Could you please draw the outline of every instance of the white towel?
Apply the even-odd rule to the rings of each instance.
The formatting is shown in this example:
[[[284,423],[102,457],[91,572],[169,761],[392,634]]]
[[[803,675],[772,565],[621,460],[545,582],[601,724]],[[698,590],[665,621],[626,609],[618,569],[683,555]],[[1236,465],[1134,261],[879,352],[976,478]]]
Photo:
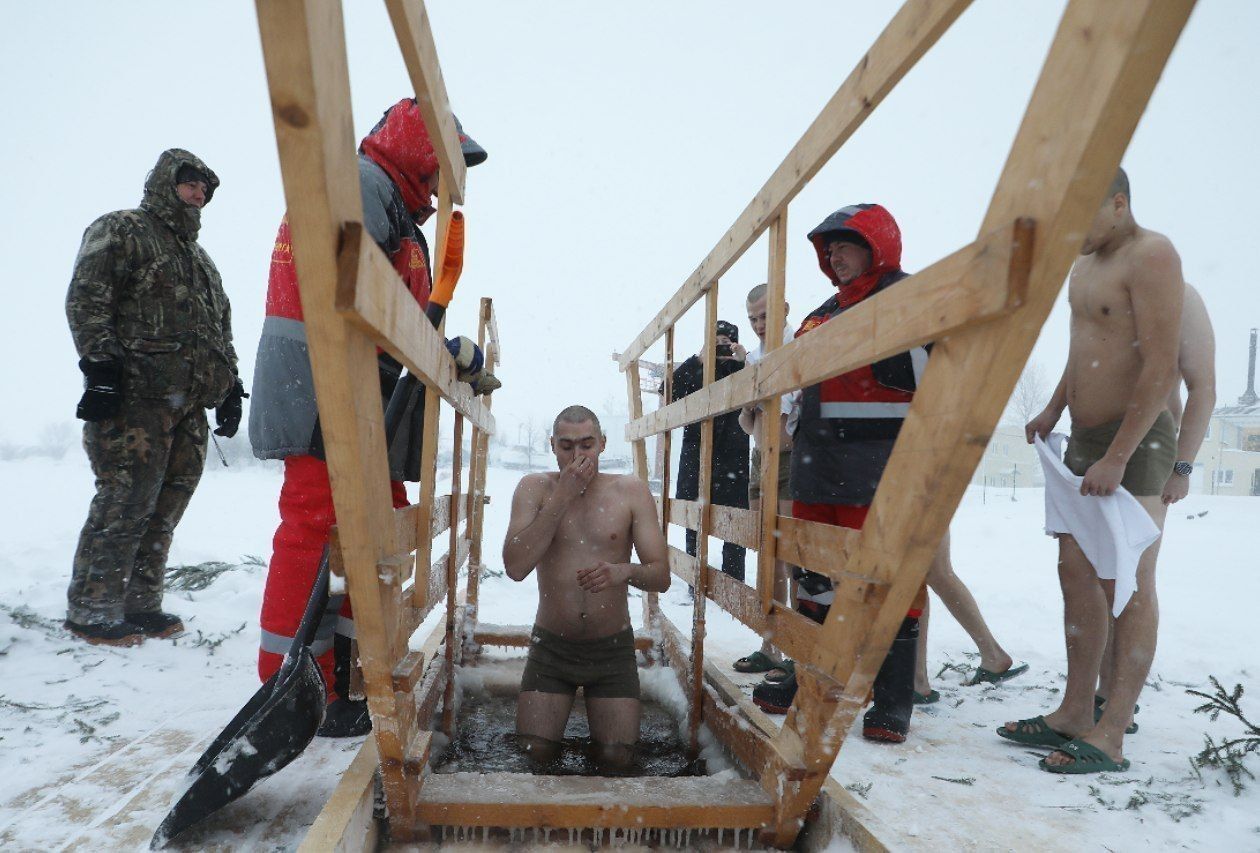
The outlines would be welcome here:
[[[1046,532],[1050,535],[1065,533],[1073,536],[1101,579],[1115,581],[1113,615],[1118,618],[1137,588],[1137,567],[1142,553],[1160,537],[1160,530],[1142,505],[1122,486],[1111,496],[1098,497],[1079,494],[1083,477],[1073,474],[1061,460],[1065,436],[1060,433],[1051,433],[1048,444],[1036,436],[1035,444],[1045,475]]]

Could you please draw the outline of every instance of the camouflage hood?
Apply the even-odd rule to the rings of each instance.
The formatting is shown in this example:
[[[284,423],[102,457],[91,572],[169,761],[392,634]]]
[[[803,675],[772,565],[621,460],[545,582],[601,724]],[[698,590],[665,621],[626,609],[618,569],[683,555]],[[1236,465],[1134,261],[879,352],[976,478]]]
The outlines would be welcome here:
[[[141,208],[158,217],[184,239],[195,240],[199,234],[201,210],[182,201],[178,195],[176,177],[181,166],[188,164],[207,176],[206,204],[208,204],[220,182],[215,173],[200,159],[186,150],[174,148],[163,152],[146,178]]]

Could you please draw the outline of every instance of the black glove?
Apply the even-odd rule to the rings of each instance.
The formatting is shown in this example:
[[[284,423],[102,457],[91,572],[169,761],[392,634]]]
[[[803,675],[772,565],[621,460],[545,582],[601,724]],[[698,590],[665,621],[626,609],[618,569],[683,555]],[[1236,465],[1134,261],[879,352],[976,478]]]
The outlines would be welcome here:
[[[242,400],[249,397],[238,378],[232,389],[224,400],[216,409],[215,414],[217,427],[214,431],[214,435],[231,438],[237,433],[243,414]]]
[[[101,421],[116,416],[120,410],[122,402],[121,385],[121,365],[116,361],[88,361],[80,359],[79,366],[84,375],[85,390],[76,408],[76,417],[89,422]]]

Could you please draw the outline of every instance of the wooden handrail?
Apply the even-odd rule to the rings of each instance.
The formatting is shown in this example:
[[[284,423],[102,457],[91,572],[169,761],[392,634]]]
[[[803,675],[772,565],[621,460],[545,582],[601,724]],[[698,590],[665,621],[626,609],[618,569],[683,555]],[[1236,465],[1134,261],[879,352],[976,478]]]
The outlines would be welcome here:
[[[618,365],[624,371],[685,314],[722,275],[737,261],[856,130],[887,95],[970,4],[971,0],[911,0],[905,3],[755,197],[696,270],[621,355]]]
[[[639,439],[725,413],[760,400],[785,394],[972,326],[1005,315],[1022,304],[1028,278],[1034,231],[1032,221],[1021,219],[986,234],[972,244],[853,307],[807,334],[767,354],[764,359],[626,425],[627,440]]]

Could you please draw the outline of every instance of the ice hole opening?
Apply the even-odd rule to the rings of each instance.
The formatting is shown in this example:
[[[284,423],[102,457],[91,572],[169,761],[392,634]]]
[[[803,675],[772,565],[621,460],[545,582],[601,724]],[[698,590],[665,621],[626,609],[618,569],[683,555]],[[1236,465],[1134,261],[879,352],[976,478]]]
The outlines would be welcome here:
[[[456,683],[457,698],[454,736],[435,757],[432,770],[437,773],[478,772],[503,772],[565,776],[600,776],[588,752],[590,741],[583,691],[579,689],[564,732],[561,752],[556,761],[536,771],[517,744],[515,731],[516,705],[525,658],[521,656],[486,657],[460,668]],[[686,723],[669,705],[659,700],[644,682],[639,737],[634,764],[619,776],[635,777],[672,777],[705,775],[705,762],[689,762],[686,742],[679,729]]]

